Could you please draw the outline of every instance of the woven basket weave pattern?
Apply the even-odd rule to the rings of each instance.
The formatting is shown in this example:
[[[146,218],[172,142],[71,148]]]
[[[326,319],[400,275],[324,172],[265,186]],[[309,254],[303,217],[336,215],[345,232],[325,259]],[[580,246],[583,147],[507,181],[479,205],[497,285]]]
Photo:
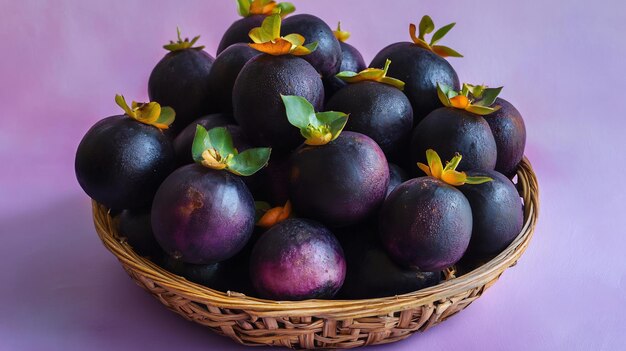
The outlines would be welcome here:
[[[514,265],[527,247],[533,234],[539,210],[538,187],[536,177],[528,160],[524,159],[518,168],[518,185],[524,204],[525,223],[522,231],[511,245],[495,258],[471,272],[454,279],[452,274],[441,284],[412,293],[391,297],[360,300],[312,300],[293,302],[280,302],[254,298],[233,292],[223,293],[188,281],[161,268],[150,261],[136,254],[124,239],[119,237],[113,221],[106,208],[94,202],[93,213],[96,230],[103,243],[118,259],[131,278],[171,310],[190,320],[208,327],[214,331],[245,345],[270,345],[294,348],[349,348],[394,342],[405,338],[418,331],[422,331],[440,323],[468,306],[496,282],[504,270]]]

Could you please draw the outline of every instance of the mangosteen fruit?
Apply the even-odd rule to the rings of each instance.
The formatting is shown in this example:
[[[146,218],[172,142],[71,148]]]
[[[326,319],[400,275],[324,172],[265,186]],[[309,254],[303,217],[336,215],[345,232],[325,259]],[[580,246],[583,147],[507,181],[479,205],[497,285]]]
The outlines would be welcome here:
[[[238,12],[242,18],[232,23],[223,35],[217,49],[217,55],[219,55],[229,47],[236,43],[249,43],[249,31],[261,25],[264,19],[269,15],[278,14],[285,16],[295,11],[295,7],[289,2],[276,3],[275,1],[267,0],[237,0]]]
[[[222,271],[221,262],[206,264],[192,264],[184,262],[167,254],[163,254],[155,263],[169,272],[183,277],[192,282],[217,290],[224,291],[221,282]]]
[[[341,47],[342,53],[341,65],[339,71],[340,72],[348,71],[353,72],[359,72],[367,68],[363,58],[359,51],[353,46],[345,42],[350,37],[350,33],[341,29],[341,25],[339,22],[337,29],[333,32]],[[323,81],[325,89],[325,97],[327,101],[340,89],[348,84],[335,76],[333,76],[323,78]]]
[[[252,251],[250,262],[250,276],[254,287],[259,295],[264,298],[276,300],[295,300],[332,298],[341,288],[346,272],[346,264],[343,251],[337,239],[326,227],[319,223],[308,219],[291,218],[275,225],[261,236]]]
[[[159,257],[163,252],[154,236],[151,225],[150,207],[142,209],[128,210],[122,211],[117,218],[118,224],[118,233],[121,237],[125,237],[127,241],[139,255],[149,257]]]
[[[459,166],[459,170],[493,170],[497,160],[497,146],[491,129],[483,116],[497,111],[498,107],[490,107],[502,88],[487,88],[464,84],[463,89],[457,92],[446,86],[438,85],[438,92],[444,106],[433,111],[417,125],[414,130],[410,144],[410,157],[414,165],[418,162],[424,162],[424,156],[427,149],[435,149],[444,158],[449,160],[457,153],[463,154],[463,160]],[[477,95],[472,94],[474,90]]]
[[[214,58],[203,50],[204,46],[194,47],[200,36],[194,37],[191,41],[187,38],[182,39],[178,30],[178,40],[163,46],[168,52],[157,64],[151,72],[148,83],[148,92],[150,99],[163,105],[172,107],[177,112],[177,119],[172,127],[174,134],[181,130],[194,120],[217,110],[212,104],[209,88],[209,76]]]
[[[341,66],[342,54],[342,49],[331,28],[322,20],[314,15],[306,14],[301,14],[287,17],[283,22],[282,33],[297,33],[303,36],[310,42],[317,42],[317,49],[310,54],[302,57],[307,61],[324,77],[330,77],[338,73]]]
[[[280,37],[280,18],[277,14],[266,18],[261,27],[251,31],[251,37],[255,42],[249,46],[266,53],[253,58],[245,64],[237,78],[233,91],[233,106],[234,118],[255,145],[270,146],[277,151],[286,153],[300,144],[301,140],[296,130],[291,127],[286,116],[284,107],[280,98],[281,94],[303,96],[313,103],[316,109],[321,109],[324,99],[324,91],[322,82],[318,73],[312,66],[297,55],[305,55],[315,49],[315,43],[308,46],[302,46],[304,38],[297,34]]]
[[[498,97],[493,104],[500,107],[498,110],[490,114],[483,116],[490,127],[496,143],[497,149],[497,158],[495,170],[511,178],[516,173],[517,167],[523,158],[526,140],[526,130],[524,121],[520,113],[512,104],[505,100]]]
[[[519,193],[513,184],[508,178],[496,171],[490,170],[469,171],[468,175],[475,177],[488,177],[493,180],[481,185],[464,184],[458,188],[469,201],[473,216],[473,226],[471,240],[466,255],[474,257],[490,257],[498,254],[511,244],[521,231],[524,221],[522,204]]]
[[[363,226],[358,226],[359,231],[366,231],[373,232],[374,236],[367,233],[355,233],[345,237],[341,242],[346,258],[347,269],[345,281],[339,293],[341,298],[350,299],[360,299],[385,297],[403,294],[415,291],[438,284],[441,279],[441,272],[422,272],[401,267],[391,259],[379,243],[376,231]]]
[[[350,84],[337,92],[326,104],[326,109],[345,112],[350,116],[344,130],[357,132],[367,135],[377,143],[389,159],[397,158],[397,154],[406,149],[411,130],[413,126],[413,114],[410,102],[402,92],[404,86],[404,82],[386,76],[391,63],[388,59],[384,69],[367,69],[359,73],[346,71],[340,73],[336,76]]]
[[[245,43],[237,43],[230,46],[220,53],[216,58],[209,74],[209,89],[211,98],[214,100],[214,105],[222,112],[232,114],[233,109],[232,102],[232,93],[236,78],[243,67],[250,59],[260,54],[260,52],[252,48]]]
[[[179,168],[164,181],[156,193],[152,207],[152,225],[155,236],[160,245],[168,254],[186,263],[199,264],[207,264],[223,261],[233,256],[243,248],[254,229],[255,207],[252,195],[240,176],[250,176],[267,164],[271,149],[263,148],[249,149],[240,153],[234,148],[232,138],[225,127],[217,127],[208,131],[199,124],[192,148],[194,159],[197,163]]]
[[[389,181],[389,171],[385,155],[375,141],[363,134],[349,131],[341,132],[348,118],[343,112],[327,112],[315,113],[313,106],[302,97],[294,96],[282,96],[290,123],[299,128],[306,142],[292,153],[290,162],[289,187],[290,198],[295,210],[299,215],[317,220],[331,227],[340,227],[355,224],[367,218],[378,209],[385,197]]]
[[[398,165],[392,163],[388,163],[389,171],[389,182],[387,190],[386,195],[387,196],[399,185],[403,183],[409,179],[408,173]]]
[[[75,162],[76,177],[83,190],[93,199],[109,208],[120,210],[142,208],[150,204],[157,189],[161,183],[175,167],[175,155],[170,138],[162,132],[174,121],[175,113],[170,107],[162,107],[156,102],[144,103],[133,102],[131,109],[121,95],[117,95],[115,101],[126,113],[122,115],[108,117],[96,123],[85,135],[78,146]]]
[[[380,51],[372,61],[369,67],[383,68],[387,59],[391,60],[394,64],[389,71],[389,75],[399,79],[406,83],[404,91],[412,105],[414,117],[414,124],[416,124],[429,113],[442,105],[437,96],[437,83],[450,86],[456,89],[460,88],[457,73],[444,57],[463,57],[459,53],[445,46],[435,45],[455,26],[455,22],[442,27],[434,33],[430,42],[426,42],[425,35],[431,33],[435,28],[432,19],[428,16],[424,16],[419,25],[419,34],[416,35],[417,28],[414,24],[410,24],[410,34],[413,42],[400,42],[389,45]]]
[[[472,232],[472,210],[469,202],[462,192],[453,187],[467,183],[479,184],[489,181],[489,178],[477,177],[469,177],[464,173],[455,170],[461,160],[461,155],[456,156],[444,167],[437,153],[432,150],[427,150],[428,165],[420,164],[427,176],[408,180],[397,187],[386,199],[380,212],[379,225],[380,238],[387,252],[393,260],[404,267],[431,272],[436,272],[454,264],[463,256],[469,244]]]

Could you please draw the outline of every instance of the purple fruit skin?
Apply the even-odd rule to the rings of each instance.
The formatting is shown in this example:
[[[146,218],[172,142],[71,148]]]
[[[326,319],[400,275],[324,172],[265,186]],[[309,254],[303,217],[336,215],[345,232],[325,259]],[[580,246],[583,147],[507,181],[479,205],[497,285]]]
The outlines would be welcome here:
[[[499,110],[489,115],[483,116],[489,125],[493,134],[497,148],[497,160],[495,170],[507,176],[511,177],[515,174],[518,165],[523,158],[526,141],[526,130],[524,121],[519,111],[510,102],[498,97],[493,105],[502,107]]]
[[[324,98],[324,88],[319,75],[311,65],[303,59],[291,55],[275,56],[265,54],[254,57],[245,64],[236,80],[233,92],[233,99],[234,117],[254,145],[261,146],[271,146],[274,154],[289,151],[303,142],[299,130],[290,124],[286,115],[285,108],[280,95],[297,95],[305,98],[318,110],[322,109]]]
[[[311,146],[303,145],[292,154],[289,187],[290,198],[296,212],[308,218],[312,218],[332,227],[341,227],[354,224],[365,219],[378,209],[385,197],[389,181],[389,171],[386,158],[379,146],[370,138],[360,133],[344,131],[337,139],[323,146]]]
[[[267,166],[257,173],[259,177],[260,188],[263,190],[262,199],[268,202],[273,206],[283,206],[289,199],[289,187],[288,189],[290,166],[289,157],[284,157],[277,156],[270,159]]]
[[[392,163],[387,164],[389,167],[390,179],[387,190],[386,197],[390,196],[389,195],[395,188],[409,179],[409,177],[406,171],[397,165]]]
[[[426,150],[431,149],[436,151],[443,162],[451,160],[457,152],[463,156],[457,170],[462,171],[473,169],[488,170],[493,170],[496,164],[497,156],[497,146],[489,125],[482,116],[476,115],[466,111],[454,108],[443,107],[432,112],[415,127],[410,143],[411,163],[414,168],[415,174],[423,175],[422,171],[417,168],[417,162],[426,163]]]
[[[250,272],[253,285],[261,297],[276,300],[300,300],[318,298],[332,298],[342,286],[346,272],[346,264],[343,251],[338,241],[326,227],[312,220],[291,218],[275,225],[260,237],[251,254]]]
[[[161,183],[175,168],[175,155],[170,138],[157,128],[137,121],[125,116],[118,115],[105,118],[96,123],[84,136],[77,149],[75,163],[75,170],[77,179],[81,187],[91,198],[113,210],[144,208],[150,205],[156,191]]]
[[[459,190],[437,179],[430,177],[413,178],[399,186],[387,198],[380,212],[379,231],[381,241],[392,259],[405,267],[434,272],[439,271],[457,262],[463,255],[467,248],[470,241],[472,230],[472,212],[469,202]]]
[[[214,101],[213,105],[217,107],[222,112],[232,114],[233,109],[232,102],[232,92],[237,76],[245,64],[253,57],[260,55],[260,52],[252,48],[248,44],[242,43],[236,43],[227,48],[217,56],[209,74],[209,88],[211,97]]]
[[[226,171],[218,171],[194,164],[182,167],[171,174],[162,184],[155,196],[152,208],[152,225],[155,237],[163,249],[169,254],[187,263],[198,264],[208,264],[222,261],[231,257],[241,250],[249,239],[254,228],[255,207],[253,198],[243,181],[238,177]]]
[[[294,33],[304,36],[305,40],[305,45],[314,42],[318,43],[316,50],[309,54],[301,57],[307,61],[324,77],[331,77],[338,73],[341,65],[342,55],[342,49],[332,30],[324,21],[317,17],[309,14],[298,14],[287,18],[282,22],[281,33],[283,36]]]
[[[254,15],[235,20],[224,33],[217,49],[216,55],[218,55],[228,47],[236,43],[247,43],[252,42],[248,35],[250,30],[256,27],[260,27],[263,21],[267,17],[264,15]]]
[[[414,124],[418,123],[428,114],[439,107],[443,106],[437,95],[437,83],[444,84],[452,87],[456,90],[460,90],[460,83],[456,72],[447,60],[430,51],[409,42],[400,42],[389,45],[381,50],[372,61],[369,67],[382,68],[388,58],[392,61],[387,75],[401,80],[406,83],[404,91],[413,106]]]
[[[344,130],[362,133],[372,138],[381,148],[388,158],[392,158],[402,149],[406,148],[413,125],[413,113],[411,105],[406,96],[398,89],[389,85],[370,81],[365,81],[351,84],[341,89],[326,103],[326,110],[339,111],[349,114],[349,118]]]
[[[367,67],[361,54],[355,47],[347,43],[339,41],[342,51],[342,59],[340,69],[339,71],[346,71],[359,72],[363,70]]]
[[[155,101],[164,106],[168,106],[174,109],[176,113],[176,117],[169,130],[174,135],[183,129],[194,120],[202,116],[217,111],[212,104],[209,88],[209,76],[214,58],[202,49],[186,49],[170,52],[165,55],[157,64],[151,72],[148,83],[148,92],[150,101]]]
[[[466,255],[474,257],[487,257],[494,256],[503,251],[520,233],[524,223],[522,203],[518,192],[514,185],[507,177],[496,171],[469,171],[467,175],[476,176],[485,176],[494,179],[488,183],[474,185],[466,184],[458,188],[467,198],[472,209],[473,221],[472,237]]]

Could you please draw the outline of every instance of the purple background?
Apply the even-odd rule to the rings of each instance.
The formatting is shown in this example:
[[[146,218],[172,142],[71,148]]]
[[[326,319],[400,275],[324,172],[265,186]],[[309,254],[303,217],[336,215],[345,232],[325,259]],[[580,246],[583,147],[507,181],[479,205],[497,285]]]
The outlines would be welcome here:
[[[624,215],[624,196],[626,110],[624,101],[626,9],[623,1],[507,1],[494,0],[474,2],[459,0],[418,5],[414,0],[377,2],[329,1],[295,1],[300,13],[311,12],[333,24],[342,19],[343,27],[354,34],[349,42],[360,48],[367,62],[382,46],[408,38],[407,25],[430,13],[438,26],[454,21],[459,23],[443,42],[464,54],[464,59],[450,59],[463,81],[505,86],[503,96],[513,102],[525,116],[528,132],[527,154],[537,170],[541,188],[541,214],[535,237],[518,266],[506,272],[498,283],[464,312],[436,328],[394,345],[369,349],[393,350],[501,349],[516,350],[613,350],[626,348],[626,275]],[[202,34],[201,42],[213,54],[222,33],[236,17],[234,1],[0,1],[0,238],[0,350],[220,349],[246,349],[172,314],[130,281],[115,259],[100,243],[91,224],[90,203],[75,181],[73,166],[76,145],[91,124],[104,117],[120,112],[112,100],[117,91],[132,99],[145,100],[147,79],[152,67],[165,53],[161,46],[174,36],[178,24],[185,35]]]

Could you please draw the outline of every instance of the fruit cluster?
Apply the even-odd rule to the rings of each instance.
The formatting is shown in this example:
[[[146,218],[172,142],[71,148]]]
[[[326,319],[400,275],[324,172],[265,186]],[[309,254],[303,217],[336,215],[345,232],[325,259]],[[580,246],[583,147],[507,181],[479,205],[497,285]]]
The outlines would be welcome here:
[[[111,209],[117,218],[119,231],[139,254],[147,256],[166,269],[208,287],[279,300],[297,300],[315,298],[367,298],[406,293],[439,283],[441,271],[463,260],[470,262],[490,259],[513,242],[523,226],[522,202],[511,180],[524,153],[525,129],[521,115],[510,103],[498,97],[501,89],[460,83],[457,74],[445,57],[462,57],[458,52],[439,43],[455,23],[436,29],[430,17],[424,16],[418,26],[409,25],[410,42],[395,43],[382,49],[367,67],[358,50],[344,41],[350,36],[338,26],[336,32],[316,16],[305,14],[289,16],[295,9],[292,4],[263,0],[237,0],[241,19],[233,23],[224,34],[215,59],[195,43],[200,38],[179,39],[164,46],[169,51],[151,72],[147,91],[152,102],[128,104],[120,94],[115,100],[125,113],[100,120],[88,131],[78,147],[75,164],[78,181],[88,196]]]

